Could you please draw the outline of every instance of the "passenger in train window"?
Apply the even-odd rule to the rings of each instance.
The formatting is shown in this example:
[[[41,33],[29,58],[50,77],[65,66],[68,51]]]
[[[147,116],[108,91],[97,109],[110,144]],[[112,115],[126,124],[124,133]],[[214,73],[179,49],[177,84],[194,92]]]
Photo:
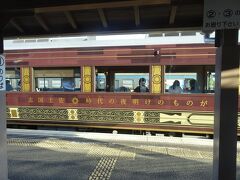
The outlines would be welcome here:
[[[188,91],[190,93],[200,93],[200,92],[197,81],[195,79],[191,79],[189,82],[190,88]]]
[[[146,79],[144,78],[140,78],[139,81],[139,86],[137,86],[134,90],[134,92],[149,92],[149,90],[146,86]]]
[[[11,85],[9,80],[6,80],[6,91],[13,91],[13,89],[12,85]]]
[[[173,83],[173,85],[169,87],[169,88],[168,92],[171,93],[177,94],[178,93],[182,93],[183,91],[181,87],[180,86],[180,82],[177,80],[176,79]]]
[[[75,90],[75,86],[73,80],[70,78],[65,78],[63,81],[63,90],[66,91],[74,91]]]

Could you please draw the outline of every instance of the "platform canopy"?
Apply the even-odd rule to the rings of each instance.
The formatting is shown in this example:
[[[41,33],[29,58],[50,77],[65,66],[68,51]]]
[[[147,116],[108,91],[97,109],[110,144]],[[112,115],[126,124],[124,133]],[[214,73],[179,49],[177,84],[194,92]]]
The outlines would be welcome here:
[[[27,36],[47,36],[69,34],[98,34],[121,33],[157,31],[181,30],[201,30],[203,21],[203,0],[121,0],[52,0],[3,0],[2,4],[0,7],[0,24],[4,38],[13,38]]]

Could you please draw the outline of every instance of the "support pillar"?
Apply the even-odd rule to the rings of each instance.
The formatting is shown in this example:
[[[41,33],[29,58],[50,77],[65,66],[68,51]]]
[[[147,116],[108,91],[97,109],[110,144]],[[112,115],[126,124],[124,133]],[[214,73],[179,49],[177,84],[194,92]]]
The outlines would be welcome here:
[[[7,146],[6,139],[7,141],[6,134],[6,94],[5,90],[0,90],[0,179],[3,180],[7,180],[8,178],[8,173],[7,156]],[[2,56],[3,52],[3,38],[0,33],[0,53]],[[5,77],[5,74],[4,75]]]
[[[213,161],[213,179],[215,180],[236,179],[236,162],[237,140],[237,131],[238,109],[238,95],[239,73],[239,53],[240,49],[238,45],[238,30],[216,30],[216,46],[218,46],[217,51],[216,66],[215,70],[216,72],[215,103],[214,131],[214,138]]]

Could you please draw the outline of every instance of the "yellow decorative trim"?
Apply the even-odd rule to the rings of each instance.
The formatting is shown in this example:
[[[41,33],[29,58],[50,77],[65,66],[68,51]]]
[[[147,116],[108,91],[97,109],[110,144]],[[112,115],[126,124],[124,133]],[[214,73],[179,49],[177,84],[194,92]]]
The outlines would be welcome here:
[[[152,93],[161,93],[161,85],[162,81],[161,70],[161,66],[152,66]]]
[[[79,103],[79,99],[77,97],[73,97],[72,100],[73,105],[74,104],[78,104]]]
[[[134,123],[145,123],[144,120],[144,111],[133,111],[134,113]]]
[[[18,108],[9,108],[10,112],[10,118],[19,118],[19,113]]]
[[[21,71],[22,72],[21,74],[22,78],[20,79],[22,79],[21,90],[23,92],[30,92],[30,87],[31,89],[30,83],[31,85],[30,72],[30,68],[28,67],[23,67]]]
[[[83,92],[92,92],[92,70],[90,66],[84,66],[83,69],[83,83],[82,88],[83,86]]]
[[[68,120],[78,120],[78,118],[77,109],[67,109],[68,113]]]

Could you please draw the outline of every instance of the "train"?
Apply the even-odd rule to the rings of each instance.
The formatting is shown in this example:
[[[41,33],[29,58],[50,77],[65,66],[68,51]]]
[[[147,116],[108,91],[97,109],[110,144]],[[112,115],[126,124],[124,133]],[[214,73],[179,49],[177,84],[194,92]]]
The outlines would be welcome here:
[[[10,83],[12,89],[6,92],[7,112],[7,127],[57,128],[90,129],[126,131],[132,132],[173,134],[177,135],[188,134],[201,134],[210,136],[213,134],[214,114],[215,63],[216,49],[213,44],[199,43],[191,44],[164,44],[142,45],[82,47],[26,49],[5,50],[4,54],[6,59],[6,78]],[[170,93],[169,88],[175,80],[179,80],[182,91],[181,93]],[[141,78],[145,79],[148,92],[135,92]],[[193,93],[189,91],[190,82],[193,78],[197,83],[198,92]],[[238,136],[240,131],[238,127]]]

